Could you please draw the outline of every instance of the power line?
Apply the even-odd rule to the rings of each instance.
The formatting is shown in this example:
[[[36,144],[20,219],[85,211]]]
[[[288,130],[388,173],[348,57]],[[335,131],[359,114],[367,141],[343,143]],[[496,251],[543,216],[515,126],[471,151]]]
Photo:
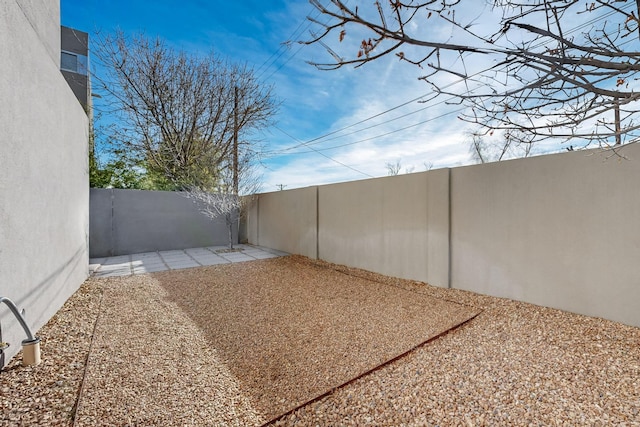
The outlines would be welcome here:
[[[436,120],[448,115],[462,111],[464,108],[457,109],[443,114],[396,130],[372,137],[335,146],[322,149],[316,149],[310,146],[312,145],[338,139],[350,135],[397,120],[427,109],[455,99],[454,95],[443,101],[442,101],[380,123],[332,138],[327,139],[328,136],[334,135],[383,115],[421,99],[428,95],[433,93],[433,91],[418,97],[410,100],[384,111],[352,124],[304,142],[299,140],[278,127],[276,128],[299,144],[278,151],[280,154],[304,146],[308,147],[311,151],[291,153],[292,154],[301,154],[316,153],[342,166],[366,176],[370,177],[372,176],[330,157],[321,152],[356,144],[387,136],[391,134],[399,132]],[[604,19],[616,13],[612,11],[590,20],[564,33],[570,34]],[[450,83],[441,88],[444,89],[460,83],[477,76],[483,72],[478,72],[469,76]],[[301,47],[283,64],[268,77],[270,77],[281,68],[300,51]],[[545,41],[531,47],[537,48],[549,43],[549,41]],[[438,94],[437,95],[424,102],[428,102],[435,98]]]
[[[415,114],[419,113],[442,103],[444,102],[440,102],[433,105],[428,105],[417,110],[412,111],[385,121],[372,125],[344,134],[336,136],[312,143],[305,145],[306,146],[313,145],[330,141],[342,138],[351,135],[383,125]]]
[[[281,46],[261,65],[257,71],[260,71],[265,64],[275,55],[277,55],[270,63],[258,76],[259,78],[266,73],[268,69],[274,65],[286,52],[291,43],[289,41],[294,40],[300,37],[302,33],[309,29],[315,19],[322,14],[320,10],[312,6],[312,8],[307,15],[307,19],[300,22],[289,38],[287,42],[281,43]],[[293,59],[305,45],[301,45],[294,53],[267,76],[265,80],[269,79]],[[349,4],[349,0],[346,0],[345,4]],[[315,16],[311,16],[315,9]],[[305,22],[306,21],[304,28],[301,28]],[[282,49],[281,53],[277,53]]]
[[[300,142],[297,145],[280,150],[281,151],[287,151],[304,146],[308,146],[315,142],[319,140],[343,131],[388,113],[414,102],[415,102],[434,92],[430,92],[428,93],[412,99],[389,109],[347,126],[341,128],[337,130],[329,132],[320,136],[304,142],[297,140],[299,139],[293,138],[293,139]],[[383,122],[375,126],[377,126],[395,120],[395,119]],[[342,135],[339,137],[346,136],[347,135]],[[428,107],[422,108],[424,109]]]
[[[327,151],[347,146],[369,141],[390,135],[399,132],[437,120],[452,114],[457,113],[463,110],[465,108],[459,108],[459,109],[447,112],[435,117],[430,118],[426,120],[416,123],[382,134],[352,142],[346,143],[340,145],[318,149],[315,149],[309,146],[308,146],[312,151],[299,152],[289,153],[289,155],[300,154],[306,154],[314,152],[319,153],[323,151]]]
[[[330,160],[340,165],[365,176],[371,178],[375,177],[371,175],[361,171],[353,167],[339,161],[321,152],[310,147],[313,151]],[[286,135],[294,140],[298,141],[296,138],[289,134],[288,133],[277,126],[275,126],[279,131]]]
[[[265,80],[269,80],[273,75],[279,71],[295,57],[300,51],[304,46],[305,45],[301,45],[287,60],[282,63],[270,74],[265,78]]]
[[[256,73],[260,71],[267,63],[271,61],[271,62],[265,69],[258,77],[262,76],[266,70],[270,67],[286,52],[287,44],[285,43],[281,43],[278,49],[269,56],[260,66],[256,71]],[[303,24],[307,21],[307,26],[301,31],[304,31],[310,26],[311,22],[304,18],[298,25],[291,35],[288,40],[292,40],[300,36],[302,32],[298,33],[301,28]],[[316,7],[312,7],[312,8],[307,16],[311,14]],[[272,61],[271,60],[276,54],[278,56]],[[281,49],[284,49],[281,53]]]

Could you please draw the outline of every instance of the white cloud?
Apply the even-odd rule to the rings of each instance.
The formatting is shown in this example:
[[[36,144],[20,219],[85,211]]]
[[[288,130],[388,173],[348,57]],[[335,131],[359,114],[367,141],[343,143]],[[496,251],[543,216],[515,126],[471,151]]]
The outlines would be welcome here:
[[[463,142],[463,133],[469,126],[457,119],[455,114],[436,120],[435,118],[457,107],[431,101],[428,105],[415,102],[312,143],[311,147],[334,159],[330,160],[304,146],[286,153],[297,153],[267,160],[269,169],[265,171],[265,189],[276,188],[276,184],[285,184],[289,188],[378,176],[387,175],[386,163],[400,161],[404,167],[418,171],[426,169],[424,164],[442,167],[470,162],[468,147]],[[431,86],[417,79],[425,72],[419,68],[403,62],[392,56],[369,63],[360,68],[346,67],[333,71],[320,71],[305,62],[306,58],[321,61],[329,56],[319,45],[306,46],[275,75],[277,88],[283,99],[284,120],[278,126],[297,140],[293,140],[275,131],[271,142],[272,148],[292,147],[370,118],[419,96],[431,94]],[[338,54],[352,55],[353,45],[345,43],[334,46]],[[360,35],[351,33],[346,36],[356,40]],[[343,166],[339,163],[350,166],[366,175]],[[454,77],[446,76],[446,82],[454,81]]]
[[[463,131],[470,127],[457,119],[455,114],[434,120],[447,111],[455,110],[455,106],[427,104],[415,102],[310,144],[313,149],[320,150],[338,162],[333,162],[308,148],[303,147],[290,151],[304,154],[295,154],[269,162],[272,169],[265,173],[265,188],[276,188],[276,184],[285,184],[290,188],[326,183],[366,178],[366,176],[339,164],[343,163],[371,176],[383,176],[387,174],[386,163],[400,161],[404,168],[412,168],[416,171],[425,170],[425,164],[440,167],[468,163],[470,159],[467,145],[463,143]],[[289,101],[316,105],[316,114],[335,117],[329,126],[317,133],[297,134],[297,138],[307,141],[365,120],[417,97],[431,93],[429,86],[417,78],[420,69],[393,61],[382,60],[346,73],[338,71],[337,82],[331,80],[331,72],[319,72],[310,67],[305,72],[313,82],[309,87],[340,86],[340,90],[334,90],[328,100],[325,91],[302,91],[303,102],[294,98]],[[295,141],[291,140],[280,145],[287,146],[300,145]],[[410,129],[394,132],[405,127]],[[332,147],[339,148],[323,151]]]
[[[334,162],[305,147],[286,151],[287,156],[275,157],[268,161],[271,169],[265,174],[267,187],[285,183],[289,188],[364,178],[368,175],[382,176],[387,174],[386,163],[400,161],[404,168],[412,168],[416,171],[424,170],[425,164],[438,168],[472,163],[467,134],[476,129],[472,124],[457,119],[457,114],[444,115],[457,110],[458,106],[443,104],[441,98],[422,104],[415,102],[370,120],[363,121],[417,97],[430,94],[431,86],[417,79],[428,71],[400,61],[393,55],[374,61],[356,69],[347,67],[334,71],[319,71],[302,60],[310,59],[320,62],[332,59],[318,44],[306,47],[282,69],[277,78],[280,93],[285,94],[284,108],[295,113],[282,123],[283,130],[294,136],[296,140],[280,135],[272,141],[272,146],[283,149],[330,134],[308,145],[332,158]],[[344,43],[329,43],[338,54],[352,57],[364,33],[349,29]],[[435,19],[425,20],[423,27],[413,26],[415,30],[428,32],[445,41],[451,37],[451,27]],[[477,20],[473,30],[479,34],[490,34],[496,31],[497,14]],[[441,74],[437,83],[457,92],[468,90],[459,77],[452,74]],[[468,74],[489,67],[493,57],[465,57]],[[563,146],[550,142],[533,147],[534,154],[563,150]],[[440,58],[445,65],[460,64],[461,59],[455,54]],[[424,54],[424,48],[406,48],[407,53]],[[480,10],[466,10],[472,19],[480,15]],[[341,163],[361,171],[364,175],[339,164]],[[466,36],[455,40],[466,40]]]

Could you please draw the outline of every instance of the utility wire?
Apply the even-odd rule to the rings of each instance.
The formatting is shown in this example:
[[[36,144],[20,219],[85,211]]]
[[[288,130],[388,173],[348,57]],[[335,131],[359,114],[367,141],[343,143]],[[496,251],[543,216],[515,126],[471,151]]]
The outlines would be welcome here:
[[[305,44],[301,44],[300,47],[271,73],[264,80],[269,80],[273,75],[279,71],[295,57],[301,51]],[[313,22],[321,13],[320,9],[316,9],[317,14],[313,17],[310,17],[311,13],[308,14],[307,24],[302,31],[306,31],[311,26]],[[289,40],[292,40],[301,36],[303,32],[299,32],[301,33],[297,35],[292,35]],[[284,50],[272,63],[271,65],[275,64],[275,62],[284,54]],[[345,4],[349,4],[349,0],[345,0]],[[303,24],[301,23],[298,28]]]
[[[312,144],[319,140],[343,131],[358,125],[366,122],[383,115],[419,100],[434,92],[430,92],[405,102],[389,109],[347,126],[341,128],[337,130],[324,134],[320,136],[304,142],[300,141],[297,145],[280,150],[278,151],[288,151],[303,146],[314,145]],[[388,122],[382,122],[376,126],[387,123]],[[294,138],[294,140],[299,141],[299,140]],[[422,110],[427,108],[425,106]],[[342,135],[338,137],[346,136]],[[392,119],[391,121],[396,119]]]
[[[286,65],[301,51],[304,46],[305,45],[302,45],[298,47],[298,48],[287,60],[282,63],[271,73],[264,80],[268,80],[275,74],[279,71]]]
[[[316,153],[341,166],[368,177],[372,176],[353,167],[343,163],[327,155],[322,152],[360,143],[383,137],[415,127],[463,110],[462,108],[445,113],[439,116],[428,119],[421,122],[379,135],[340,145],[322,149],[315,149],[309,145],[313,145],[337,139],[394,121],[407,116],[455,99],[453,96],[443,101],[429,105],[420,109],[392,119],[384,121],[375,125],[362,128],[352,132],[327,139],[328,136],[334,135],[400,108],[414,102],[418,101],[428,95],[433,93],[433,91],[403,103],[384,111],[337,130],[325,134],[307,141],[303,142],[276,126],[277,129],[298,143],[295,145],[279,151],[282,154],[287,151],[304,146],[308,147],[312,151],[289,153],[292,154],[301,154]],[[608,13],[588,21],[566,32],[565,34],[570,34],[597,22],[603,20],[616,13],[614,10]],[[462,78],[447,85],[441,89],[445,89],[482,73],[480,72],[472,74],[466,78]],[[303,48],[301,46],[292,56],[269,75],[269,78],[283,67]],[[550,42],[548,41],[542,41],[537,45],[532,48],[538,48]],[[437,95],[423,102],[429,102],[437,96]],[[276,157],[277,155],[267,157]]]
[[[371,175],[361,171],[353,167],[339,161],[321,152],[310,147],[313,151],[330,160],[340,165],[358,173],[370,178],[371,178],[375,177]],[[293,139],[294,140],[299,141],[294,137],[283,130],[277,126],[274,127],[287,136]]]
[[[330,147],[317,149],[307,146],[313,151],[309,151],[289,153],[289,155],[300,154],[306,154],[314,152],[319,153],[323,151],[327,151],[347,146],[369,141],[390,135],[399,132],[418,126],[425,124],[430,122],[464,110],[464,107],[456,110],[449,111],[442,114],[417,123],[412,124],[386,133],[363,139],[346,143],[339,145]]]
[[[432,105],[428,105],[417,110],[412,111],[385,121],[352,131],[351,132],[325,139],[321,141],[316,142],[305,145],[306,146],[313,145],[330,141],[342,138],[351,135],[383,125],[421,112],[440,104],[445,101]]]
[[[271,62],[258,77],[262,76],[287,50],[288,46],[286,42],[280,44],[279,48],[268,57],[260,66],[256,71],[257,72],[263,69],[264,66],[271,61]],[[289,41],[299,37],[302,33],[304,31],[311,25],[311,21],[304,19],[298,25],[289,38]],[[305,21],[308,21],[306,27],[299,32]],[[311,11],[306,15],[308,16],[314,11],[315,7],[312,7]],[[277,55],[277,57],[272,60],[270,59]],[[319,14],[320,11],[316,9]]]
[[[290,46],[290,41],[297,39],[312,25],[314,20],[323,12],[313,6],[311,10],[307,15],[307,19],[301,21],[289,38],[287,42],[281,43],[280,47],[261,65],[257,71],[260,71],[267,62],[275,55],[277,55],[270,63],[258,76],[259,78],[266,73],[268,69],[274,65],[287,51]],[[296,56],[305,45],[301,45],[298,49],[265,78],[265,80],[269,80],[272,76],[280,70]],[[349,4],[349,0],[346,0],[345,4]],[[315,16],[311,16],[315,9]],[[306,20],[306,24],[303,29],[302,27]],[[279,53],[278,53],[281,49],[283,50]]]

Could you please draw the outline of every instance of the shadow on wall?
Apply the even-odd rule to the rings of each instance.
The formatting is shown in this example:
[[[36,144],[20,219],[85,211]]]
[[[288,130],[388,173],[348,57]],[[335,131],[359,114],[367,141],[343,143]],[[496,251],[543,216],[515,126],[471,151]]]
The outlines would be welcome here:
[[[90,254],[92,258],[158,251],[222,245],[228,245],[228,230],[223,217],[212,221],[200,212],[194,202],[178,192],[114,189],[90,189],[90,227],[89,240]],[[234,244],[238,242],[238,230],[237,224],[233,231]]]

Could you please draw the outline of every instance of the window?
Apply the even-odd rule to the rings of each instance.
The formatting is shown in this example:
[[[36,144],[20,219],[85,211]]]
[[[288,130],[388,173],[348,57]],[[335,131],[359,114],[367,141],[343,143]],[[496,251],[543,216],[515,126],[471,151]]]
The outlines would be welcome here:
[[[85,75],[87,75],[87,58],[86,56],[73,53],[72,52],[62,51],[61,56],[60,68],[65,71],[68,71]]]
[[[61,69],[68,71],[77,72],[78,67],[77,64],[77,55],[71,54],[66,52],[62,52],[61,55],[61,66],[60,64]]]

